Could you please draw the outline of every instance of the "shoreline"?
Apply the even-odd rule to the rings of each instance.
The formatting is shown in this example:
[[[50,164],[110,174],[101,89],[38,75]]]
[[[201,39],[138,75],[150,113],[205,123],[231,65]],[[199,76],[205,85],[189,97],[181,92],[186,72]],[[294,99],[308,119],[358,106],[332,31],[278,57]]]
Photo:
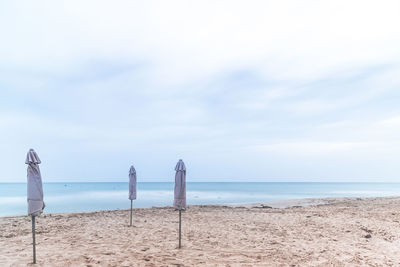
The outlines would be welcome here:
[[[389,199],[393,199],[400,198],[400,196],[386,196],[382,197],[337,197],[315,198],[306,198],[292,199],[261,202],[239,203],[229,204],[200,204],[188,205],[187,209],[199,207],[208,208],[216,207],[221,208],[241,208],[252,209],[256,208],[275,209],[284,209],[302,207],[306,207],[324,205],[328,205],[343,202],[357,200]],[[111,209],[109,210],[78,211],[68,212],[45,212],[39,217],[66,215],[99,213],[104,212],[109,212],[128,211],[131,209]],[[133,208],[134,212],[136,210],[167,209],[173,209],[172,205],[170,206],[155,206],[139,208]],[[12,215],[0,216],[0,219],[28,217],[28,214],[22,214],[18,215]]]

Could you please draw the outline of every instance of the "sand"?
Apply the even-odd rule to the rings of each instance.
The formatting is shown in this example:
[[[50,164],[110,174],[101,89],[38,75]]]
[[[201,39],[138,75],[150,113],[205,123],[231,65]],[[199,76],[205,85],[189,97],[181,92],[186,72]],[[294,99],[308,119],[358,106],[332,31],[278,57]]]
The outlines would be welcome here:
[[[326,199],[229,206],[190,206],[183,216],[183,248],[178,250],[177,243],[178,213],[169,207],[140,209],[134,209],[134,227],[128,227],[129,211],[106,211],[86,213],[54,214],[47,214],[37,219],[37,248],[38,266],[400,266],[400,198],[346,199]],[[0,266],[28,266],[32,259],[31,236],[31,220],[26,216],[0,218]]]

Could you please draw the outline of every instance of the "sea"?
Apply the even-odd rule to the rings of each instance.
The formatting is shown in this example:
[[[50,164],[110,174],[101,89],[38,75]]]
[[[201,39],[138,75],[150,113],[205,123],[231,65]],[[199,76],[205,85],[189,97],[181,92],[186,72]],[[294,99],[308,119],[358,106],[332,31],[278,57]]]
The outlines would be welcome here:
[[[232,204],[266,202],[282,200],[310,198],[339,197],[373,197],[400,196],[400,183],[336,183],[314,182],[187,182],[187,205],[206,204]],[[130,209],[130,203],[128,196],[128,182],[91,182],[85,183],[78,182],[74,183],[43,183],[45,207],[44,213],[81,212],[104,210]],[[133,203],[134,208],[141,208],[157,206],[171,206],[173,202],[174,182],[139,182],[137,186],[137,199]],[[0,216],[22,215],[27,213],[26,183],[0,183]]]

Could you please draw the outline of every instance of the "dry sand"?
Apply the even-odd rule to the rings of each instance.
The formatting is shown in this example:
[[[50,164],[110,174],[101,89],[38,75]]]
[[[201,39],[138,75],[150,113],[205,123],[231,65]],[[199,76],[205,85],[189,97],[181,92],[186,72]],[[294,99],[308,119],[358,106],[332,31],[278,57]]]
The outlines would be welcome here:
[[[370,199],[338,199],[308,200],[265,204],[236,206],[191,206],[183,215],[183,247],[179,251],[177,244],[178,213],[171,208],[159,208],[135,209],[134,220],[135,227],[128,227],[129,211],[107,211],[87,213],[57,214],[47,214],[37,219],[37,248],[38,266],[400,266],[400,198],[372,198]],[[31,237],[31,220],[26,216],[0,218],[0,266],[25,266],[30,264],[32,258]],[[281,207],[285,208],[268,208],[267,205]],[[303,204],[307,207],[296,207]]]

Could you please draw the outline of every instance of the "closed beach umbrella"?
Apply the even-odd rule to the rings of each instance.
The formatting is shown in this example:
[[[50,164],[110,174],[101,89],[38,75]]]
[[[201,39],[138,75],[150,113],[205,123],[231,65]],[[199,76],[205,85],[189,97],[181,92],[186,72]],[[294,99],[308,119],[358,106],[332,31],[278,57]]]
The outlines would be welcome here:
[[[175,209],[180,210],[185,210],[186,208],[186,168],[184,162],[180,159],[177,164],[175,168],[176,173],[175,176],[174,198],[174,202],[173,205]]]
[[[175,174],[174,200],[174,201],[173,205],[175,209],[179,210],[179,248],[181,248],[181,211],[186,209],[186,168],[184,162],[180,159],[177,164],[175,168],[176,173]]]
[[[133,165],[130,167],[129,174],[129,199],[131,200],[131,204],[130,223],[131,227],[132,225],[132,216],[133,210],[132,212],[133,204],[133,200],[137,199],[136,198],[136,186],[137,180],[136,175],[136,171]]]
[[[43,201],[43,192],[41,175],[39,165],[41,162],[36,152],[31,148],[27,154],[25,164],[28,164],[27,173],[27,193],[28,209],[28,213],[32,218],[32,225],[33,247],[33,263],[36,263],[36,255],[35,232],[35,217],[39,215],[43,212],[45,205]]]

